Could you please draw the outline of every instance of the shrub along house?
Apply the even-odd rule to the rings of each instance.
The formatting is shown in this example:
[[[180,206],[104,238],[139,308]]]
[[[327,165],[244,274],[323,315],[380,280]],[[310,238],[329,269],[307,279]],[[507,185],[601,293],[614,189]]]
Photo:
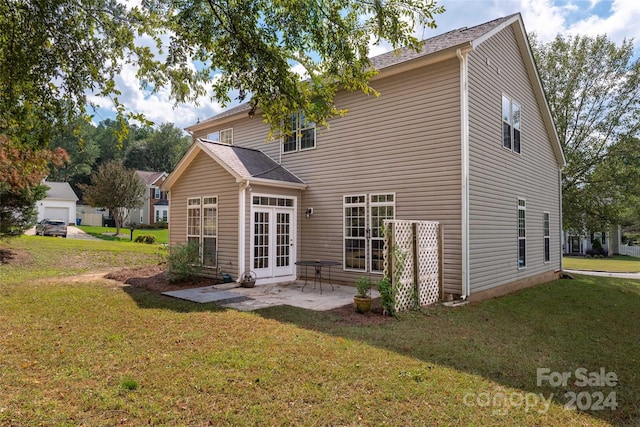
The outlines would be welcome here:
[[[295,115],[296,134],[283,140],[265,143],[269,128],[258,116],[249,117],[250,104],[243,104],[188,128],[195,141],[162,187],[170,192],[170,245],[192,241],[202,244],[204,265],[218,264],[221,270],[236,277],[249,269],[258,275],[257,284],[294,280],[305,272],[295,267],[296,260],[338,260],[342,265],[331,270],[331,279],[352,283],[361,275],[381,276],[382,237],[379,226],[386,218],[438,221],[443,225],[444,292],[461,298],[481,299],[556,278],[561,266],[561,170],[564,158],[534,63],[521,17],[518,13],[474,27],[455,30],[427,40],[421,52],[406,49],[372,58],[372,65],[380,71],[371,84],[382,96],[372,97],[344,91],[336,97],[337,107],[350,110],[345,117],[332,119],[328,129],[318,129],[301,114]]]

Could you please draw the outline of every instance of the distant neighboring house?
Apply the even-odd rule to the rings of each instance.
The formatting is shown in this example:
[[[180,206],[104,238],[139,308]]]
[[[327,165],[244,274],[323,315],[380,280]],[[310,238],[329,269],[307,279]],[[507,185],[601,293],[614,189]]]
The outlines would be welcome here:
[[[161,191],[161,187],[167,176],[167,172],[159,172],[143,171],[137,170],[135,173],[146,186],[146,191],[144,200],[144,204],[141,208],[132,210],[129,217],[129,222],[139,224],[152,224],[160,222],[168,223],[169,217],[169,207],[167,195],[166,191]]]
[[[76,221],[76,204],[78,198],[68,182],[54,182],[44,181],[42,184],[50,188],[46,191],[46,197],[36,203],[38,214],[38,222],[46,218],[51,219],[60,219],[70,224],[75,225]]]
[[[590,249],[592,249],[595,239],[599,239],[604,250],[611,256],[620,253],[621,239],[621,233],[620,226],[614,225],[606,232],[585,233],[581,235],[567,232],[563,232],[563,252],[565,255],[580,256],[587,254]]]
[[[318,129],[300,113],[292,115],[293,135],[265,144],[269,130],[258,112],[251,118],[251,104],[243,104],[187,128],[195,141],[162,186],[169,191],[170,211],[169,244],[174,245],[192,242],[200,244],[204,267],[218,267],[236,277],[250,270],[257,275],[257,285],[295,280],[306,273],[295,261],[330,260],[342,263],[331,270],[331,280],[352,283],[360,276],[382,277],[384,240],[380,229],[384,219],[439,221],[443,228],[442,262],[444,292],[458,298],[479,299],[488,298],[557,278],[562,267],[561,173],[565,160],[519,13],[469,28],[462,28],[426,40],[421,52],[403,48],[371,59],[379,73],[370,83],[382,95],[378,97],[345,91],[336,94],[336,108],[348,108],[347,116],[331,119],[327,128]]]

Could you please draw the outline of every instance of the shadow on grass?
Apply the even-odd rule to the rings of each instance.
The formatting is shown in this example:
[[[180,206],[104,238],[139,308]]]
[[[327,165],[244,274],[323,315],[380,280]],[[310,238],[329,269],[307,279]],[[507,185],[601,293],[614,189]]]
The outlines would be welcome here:
[[[580,276],[578,280],[561,280],[497,299],[455,308],[438,307],[403,315],[395,321],[379,326],[354,326],[340,320],[330,313],[315,312],[289,307],[275,307],[258,311],[262,316],[351,340],[357,340],[404,355],[484,377],[499,384],[549,398],[561,406],[570,402],[569,392],[581,396],[580,405],[588,407],[599,399],[599,392],[606,398],[613,391],[618,408],[587,411],[590,415],[616,425],[640,425],[640,287],[640,282]],[[617,376],[618,381],[616,386],[579,386],[576,374],[578,368],[585,368],[588,375],[603,368]],[[551,372],[570,372],[567,385],[552,387],[546,379],[538,386],[537,368],[546,368]]]
[[[212,303],[197,303],[168,296],[129,285],[125,285],[122,289],[140,308],[147,309],[161,309],[170,310],[181,313],[200,312],[221,312],[229,309]]]
[[[504,386],[552,399],[556,404],[565,405],[571,400],[565,393],[582,396],[581,405],[596,402],[600,392],[605,398],[614,391],[617,408],[587,411],[591,416],[619,426],[640,425],[640,302],[640,281],[587,276],[578,276],[576,280],[560,280],[528,289],[500,298],[456,308],[438,307],[403,314],[397,319],[377,325],[357,325],[333,312],[319,312],[288,306],[272,307],[256,311],[260,316],[345,339],[356,340],[403,355],[483,377]],[[229,310],[214,303],[200,304],[169,297],[127,285],[123,290],[142,308],[166,309],[178,312],[212,312]],[[579,386],[575,371],[584,367],[588,375],[603,368],[617,376],[617,386]],[[549,372],[570,373],[567,384],[553,387],[546,379],[538,386],[537,368],[546,368]]]

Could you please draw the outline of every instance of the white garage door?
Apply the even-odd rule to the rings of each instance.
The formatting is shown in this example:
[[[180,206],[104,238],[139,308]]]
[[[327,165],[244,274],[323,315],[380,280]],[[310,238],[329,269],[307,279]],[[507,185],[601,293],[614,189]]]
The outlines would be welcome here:
[[[69,208],[53,207],[45,207],[44,214],[44,218],[51,219],[59,219],[68,222],[69,220]]]

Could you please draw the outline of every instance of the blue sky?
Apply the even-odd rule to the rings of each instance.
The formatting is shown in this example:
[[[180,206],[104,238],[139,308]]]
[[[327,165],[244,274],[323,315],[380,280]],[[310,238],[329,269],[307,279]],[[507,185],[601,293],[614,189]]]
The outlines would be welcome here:
[[[440,0],[437,4],[444,5],[446,12],[436,16],[437,29],[418,30],[417,36],[427,38],[461,27],[469,27],[504,16],[521,12],[526,29],[529,33],[536,32],[542,41],[552,40],[559,33],[564,35],[575,34],[594,35],[605,34],[619,45],[625,39],[635,39],[636,56],[640,56],[640,0],[445,0]],[[122,93],[119,99],[130,111],[143,113],[156,124],[170,122],[181,128],[191,125],[199,119],[203,120],[222,111],[220,104],[205,97],[200,99],[199,106],[182,104],[176,106],[170,99],[166,90],[152,95],[140,89],[134,70],[125,66],[118,80],[118,86]],[[95,112],[94,123],[114,116],[109,100],[96,100],[103,107]],[[373,53],[383,53],[388,48],[382,46],[374,48]]]

